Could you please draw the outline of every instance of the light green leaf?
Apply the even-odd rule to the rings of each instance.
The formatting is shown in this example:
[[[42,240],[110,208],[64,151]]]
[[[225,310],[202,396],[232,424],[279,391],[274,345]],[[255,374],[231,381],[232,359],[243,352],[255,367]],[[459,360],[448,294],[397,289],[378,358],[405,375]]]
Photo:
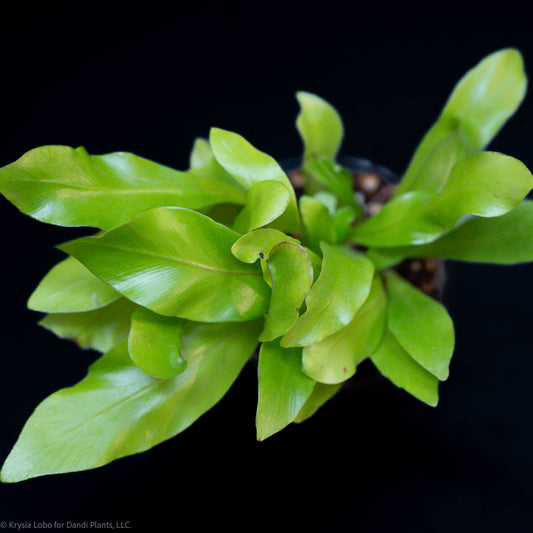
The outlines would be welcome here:
[[[410,251],[426,245],[421,246],[409,246],[401,247],[379,248],[373,248],[368,250],[366,254],[367,258],[372,261],[375,267],[376,271],[380,271],[398,264],[410,255]]]
[[[118,299],[121,295],[112,287],[95,276],[84,266],[72,257],[68,257],[53,267],[42,280],[28,300],[28,309],[49,313],[67,313],[88,311],[102,307]]]
[[[130,328],[131,316],[137,305],[123,297],[109,304],[96,310],[74,313],[55,313],[47,315],[38,324],[55,333],[58,337],[75,341],[81,348],[91,348],[101,352],[106,352],[114,346],[127,335]]]
[[[365,244],[365,246],[380,247],[397,246],[401,244],[412,244],[420,242],[426,242],[434,237],[436,238],[446,230],[442,225],[431,218],[430,206],[436,195],[420,191],[414,191],[405,193],[394,198],[386,204],[380,212],[354,227],[351,236],[351,240],[356,243]]]
[[[258,372],[258,384],[259,388],[256,418],[257,439],[261,441],[281,430],[294,420],[312,393],[315,385],[314,381],[303,374],[300,369],[301,365],[301,348],[295,348],[285,349],[280,347],[278,341],[262,343],[259,355]]]
[[[397,190],[397,194],[415,190],[438,192],[446,182],[451,169],[456,162],[484,148],[492,139],[503,125],[514,113],[522,101],[526,91],[527,81],[520,52],[513,49],[504,49],[488,56],[466,74],[456,86],[437,121],[427,133],[417,149],[409,166]]]
[[[264,329],[258,340],[263,341],[272,341],[284,334],[292,327],[298,317],[301,305],[313,282],[313,268],[310,258],[302,247],[297,244],[289,242],[281,242],[272,248],[268,258],[268,267],[272,280],[272,292],[269,310],[266,316]]]
[[[203,138],[196,138],[194,142],[193,147],[191,151],[190,158],[189,162],[191,169],[200,168],[211,163],[215,159],[212,151],[207,140]]]
[[[335,214],[337,209],[338,203],[338,199],[336,195],[331,192],[325,190],[321,190],[313,194],[312,198],[322,203],[327,209],[332,218]]]
[[[240,233],[246,233],[271,223],[275,226],[275,221],[285,212],[290,200],[290,194],[288,189],[280,182],[270,180],[266,180],[255,183],[248,189],[246,202],[245,206],[236,219],[234,225],[234,230]]]
[[[304,144],[304,160],[314,157],[321,156],[333,161],[339,150],[344,133],[342,121],[339,114],[328,102],[314,94],[307,92],[301,91],[296,93],[296,97],[299,103],[301,109],[296,121],[296,125]]]
[[[290,194],[290,202],[284,214],[277,220],[276,228],[291,234],[299,230],[300,224],[295,192],[287,176],[278,163],[272,157],[257,149],[241,136],[232,132],[216,128],[212,128],[210,132],[210,145],[219,164],[247,190],[257,182],[269,180],[278,181],[286,187]]]
[[[47,474],[77,471],[98,467],[119,458],[146,450],[184,430],[219,401],[230,387],[255,349],[261,325],[259,320],[244,327],[239,323],[190,325],[183,339],[182,352],[188,366],[184,372],[172,379],[157,379],[143,372],[134,365],[129,356],[126,341],[122,342],[91,366],[88,376],[75,386],[54,393],[39,405],[26,424],[18,440],[3,466],[0,476],[3,482],[14,482]]]
[[[315,281],[318,277],[321,271],[322,265],[322,261],[321,257],[310,249],[304,246],[303,247],[303,248],[307,254],[311,261],[313,269],[313,278]]]
[[[386,271],[385,276],[389,296],[388,315],[388,327],[396,340],[411,357],[424,368],[441,380],[447,380],[449,373],[449,364],[453,353],[455,341],[453,323],[445,308],[441,304],[418,289],[393,271]]]
[[[370,358],[379,371],[395,385],[405,390],[423,402],[431,406],[436,406],[438,403],[438,379],[425,369],[409,356],[396,340],[390,331],[386,331],[385,335],[381,344],[377,350]]]
[[[342,204],[350,206],[360,215],[362,215],[362,208],[355,198],[353,186],[353,176],[348,170],[328,159],[322,157],[318,158],[312,158],[306,162],[305,173],[326,187],[335,194]]]
[[[320,383],[316,383],[312,393],[299,412],[293,421],[296,423],[300,423],[309,418],[341,389],[342,384],[336,384],[332,385]]]
[[[330,244],[337,244],[337,235],[334,221],[327,206],[317,198],[304,195],[300,199],[300,209],[302,218],[303,230],[303,240],[314,252],[320,252],[320,242],[324,241]]]
[[[350,234],[352,228],[352,224],[357,217],[356,211],[352,208],[348,206],[343,206],[336,211],[333,218],[333,224],[335,229],[336,239],[336,243],[344,243],[348,238]]]
[[[104,229],[110,229],[130,219],[141,211],[158,206],[176,206],[194,209],[225,202],[242,204],[245,200],[245,192],[238,184],[204,174],[181,172],[126,152],[118,152],[92,157],[82,148],[75,149],[65,146],[44,146],[29,151],[15,162],[0,169],[0,192],[23,212],[40,221],[65,226],[92,226]]]
[[[494,152],[480,152],[458,162],[453,168],[449,179],[439,194],[433,194],[420,191],[409,192],[397,197],[390,202],[376,215],[354,228],[352,235],[354,242],[368,246],[379,247],[389,247],[432,242],[445,232],[451,230],[461,217],[468,215],[487,217],[501,216],[518,205],[533,187],[533,177],[524,164],[515,158]]]
[[[231,228],[235,222],[236,218],[242,210],[242,206],[234,204],[218,204],[207,208],[196,210],[196,211],[201,213],[221,224]]]
[[[186,364],[180,353],[182,339],[185,323],[183,319],[158,315],[147,309],[139,307],[132,315],[130,332],[128,338],[128,348],[130,356],[136,366],[148,374],[160,378],[173,378],[185,370]]]
[[[306,299],[307,311],[298,318],[293,327],[283,336],[281,343],[282,347],[305,346],[316,343],[346,326],[353,318],[368,296],[374,271],[373,265],[364,255],[341,246],[331,246],[323,242],[321,246],[324,255],[321,273],[309,292]]]
[[[250,232],[242,236],[232,246],[231,251],[236,258],[245,263],[254,263],[259,257],[267,259],[273,247],[282,242],[290,242],[299,244],[298,240],[289,236],[278,230],[271,228],[261,228]]]
[[[304,373],[318,382],[330,384],[341,383],[354,375],[358,364],[371,355],[380,343],[384,332],[386,320],[386,308],[387,302],[380,276],[375,276],[368,296],[364,303],[347,326],[317,343],[303,347],[302,368]]]
[[[525,200],[511,211],[502,216],[494,218],[475,218],[466,222],[453,231],[426,245],[395,248],[389,249],[398,256],[407,257],[439,257],[456,260],[485,263],[510,264],[533,261],[533,201]]]
[[[131,300],[160,314],[205,322],[248,321],[263,315],[267,309],[270,291],[258,266],[241,263],[231,254],[231,247],[240,235],[195,211],[179,208],[157,208],[145,212],[129,222],[97,237],[87,237],[62,244],[59,248],[74,256],[93,272]]]

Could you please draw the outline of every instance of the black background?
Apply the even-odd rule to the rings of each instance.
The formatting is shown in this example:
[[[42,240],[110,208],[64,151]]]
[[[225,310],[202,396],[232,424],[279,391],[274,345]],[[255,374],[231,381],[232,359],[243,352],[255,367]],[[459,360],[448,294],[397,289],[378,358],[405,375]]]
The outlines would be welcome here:
[[[277,531],[533,532],[533,478],[531,415],[533,266],[505,267],[449,264],[446,302],[456,326],[457,345],[449,380],[440,387],[440,405],[435,409],[424,406],[384,380],[361,382],[342,391],[309,421],[287,429],[263,443],[255,442],[255,368],[248,366],[226,397],[187,431],[147,452],[93,471],[42,478],[0,487],[0,521],[128,521],[136,529],[150,524],[155,532],[165,526],[179,529],[252,531],[270,527]],[[301,145],[294,123],[298,109],[294,94],[299,89],[318,93],[336,106],[345,121],[344,154],[363,156],[401,173],[421,136],[436,117],[452,87],[462,74],[488,53],[509,45],[522,50],[528,71],[533,63],[533,24],[527,13],[507,2],[498,6],[400,3],[391,6],[377,2],[363,7],[354,3],[350,10],[326,3],[314,9],[308,3],[295,14],[265,6],[237,8],[202,6],[198,15],[148,4],[139,9],[82,4],[66,9],[25,7],[4,16],[0,36],[0,166],[11,162],[31,148],[45,144],[84,145],[91,154],[127,150],[177,168],[186,168],[192,141],[216,126],[239,132],[259,148],[279,159],[300,153]],[[0,422],[0,456],[3,461],[35,406],[51,392],[80,380],[96,355],[59,339],[36,325],[39,315],[25,309],[25,301],[44,273],[62,257],[53,245],[81,234],[79,230],[53,227],[33,221],[0,198],[2,288]],[[533,99],[530,95],[490,148],[518,157],[533,169]]]

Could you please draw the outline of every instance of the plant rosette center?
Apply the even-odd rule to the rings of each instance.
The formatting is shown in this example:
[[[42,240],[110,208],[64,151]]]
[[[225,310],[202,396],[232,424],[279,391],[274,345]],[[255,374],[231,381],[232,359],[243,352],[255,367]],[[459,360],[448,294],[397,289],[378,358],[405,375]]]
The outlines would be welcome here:
[[[332,105],[312,93],[297,92],[300,110],[295,123],[304,147],[299,169],[286,173],[277,161],[234,132],[212,127],[208,138],[194,141],[188,170],[179,171],[127,152],[91,155],[82,147],[38,146],[0,169],[0,192],[22,212],[42,222],[62,226],[94,228],[94,234],[58,245],[67,256],[47,273],[29,299],[28,308],[44,314],[39,324],[59,336],[102,354],[79,383],[53,393],[34,409],[0,472],[2,482],[15,482],[38,476],[97,468],[118,458],[142,452],[182,432],[222,399],[253,354],[257,353],[257,440],[265,440],[289,425],[307,420],[357,374],[360,364],[371,364],[390,382],[430,406],[438,406],[439,384],[447,379],[455,344],[454,325],[441,299],[444,260],[512,265],[533,260],[533,202],[525,198],[533,186],[533,175],[519,159],[485,149],[524,99],[527,82],[520,53],[510,48],[488,55],[457,83],[438,118],[416,148],[407,168],[395,185],[385,170],[338,156],[345,132],[340,115]]]

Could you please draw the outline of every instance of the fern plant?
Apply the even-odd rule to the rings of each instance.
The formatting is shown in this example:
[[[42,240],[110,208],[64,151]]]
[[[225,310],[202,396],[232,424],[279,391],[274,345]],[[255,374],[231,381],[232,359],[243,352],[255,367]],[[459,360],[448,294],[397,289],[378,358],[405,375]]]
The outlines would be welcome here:
[[[296,123],[304,145],[301,172],[305,179],[304,192],[299,196],[279,163],[236,133],[213,127],[208,140],[196,139],[187,171],[178,171],[126,152],[90,156],[82,147],[44,146],[32,150],[0,170],[0,192],[22,212],[40,221],[63,226],[95,227],[96,233],[57,246],[68,256],[48,272],[28,301],[28,308],[47,314],[39,323],[62,338],[74,339],[81,347],[104,352],[81,382],[52,394],[36,408],[3,466],[0,479],[9,483],[41,475],[90,469],[148,449],[186,429],[221,399],[254,353],[258,353],[257,439],[263,440],[290,424],[307,419],[353,377],[359,364],[368,358],[387,379],[430,406],[437,406],[439,382],[447,379],[454,345],[454,326],[444,306],[403,276],[398,266],[407,260],[433,258],[509,264],[533,260],[533,202],[524,199],[533,186],[533,177],[523,163],[510,156],[483,150],[522,101],[527,86],[521,56],[517,50],[503,49],[485,58],[458,82],[438,119],[422,140],[390,201],[370,216],[354,190],[353,174],[336,160],[343,136],[343,124],[336,110],[320,97],[303,91],[296,95],[301,108]]]

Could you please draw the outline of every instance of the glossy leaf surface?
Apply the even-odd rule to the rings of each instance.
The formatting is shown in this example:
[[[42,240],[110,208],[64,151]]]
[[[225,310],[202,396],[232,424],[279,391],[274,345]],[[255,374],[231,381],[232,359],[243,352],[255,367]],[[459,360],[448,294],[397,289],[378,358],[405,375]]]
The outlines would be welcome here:
[[[243,204],[245,199],[244,190],[237,183],[204,175],[181,172],[129,153],[119,152],[91,157],[83,148],[74,149],[66,146],[44,146],[29,151],[15,162],[0,169],[0,192],[23,212],[40,221],[63,226],[91,226],[104,229],[110,229],[130,219],[141,211],[158,206],[175,206],[191,208],[199,208],[223,202]]]
[[[278,219],[276,227],[281,230],[288,233],[296,232],[300,226],[300,222],[295,193],[287,176],[275,159],[251,145],[248,141],[238,134],[229,131],[211,127],[210,136],[210,145],[219,164],[247,190],[257,182],[270,180],[277,181],[284,185],[290,193],[290,202],[284,214]]]
[[[268,306],[269,288],[264,282],[261,271],[257,266],[245,264],[237,260],[230,251],[239,234],[194,211],[178,208],[157,208],[146,212],[127,223],[97,237],[88,237],[62,244],[60,248],[80,260],[85,266],[128,298],[160,314],[207,322],[252,320],[264,314]]]
[[[127,335],[130,328],[131,316],[137,306],[132,302],[124,298],[120,299],[96,310],[76,313],[57,313],[49,314],[40,321],[40,325],[56,334],[58,337],[74,341],[82,348],[91,348],[101,352],[106,352],[114,346]]]
[[[278,341],[262,343],[259,355],[258,372],[258,403],[256,417],[257,439],[263,440],[282,429],[294,420],[312,393],[315,385],[314,381],[306,376],[301,371],[301,348],[281,348]]]
[[[332,385],[320,383],[316,383],[312,393],[299,412],[293,421],[296,423],[300,423],[306,420],[316,413],[317,410],[321,407],[341,389],[342,384],[336,384]]]
[[[438,379],[415,361],[407,353],[396,340],[390,331],[387,330],[381,344],[375,353],[370,358],[379,371],[395,385],[403,389],[423,402],[431,406],[436,406],[438,403]]]
[[[302,247],[297,244],[288,242],[281,242],[272,249],[268,258],[268,268],[271,275],[272,292],[269,310],[265,318],[265,325],[259,341],[272,341],[286,333],[293,325],[298,317],[301,305],[313,282],[313,268],[310,258]]]
[[[28,309],[49,313],[67,313],[88,311],[102,307],[118,299],[122,296],[112,287],[95,276],[82,264],[72,257],[68,257],[53,267],[46,275],[39,284],[28,300]]]
[[[351,236],[355,242],[369,246],[382,247],[424,244],[435,240],[446,231],[451,230],[459,219],[466,215],[475,215],[483,217],[494,217],[503,215],[518,205],[533,187],[533,177],[523,163],[514,158],[493,152],[480,152],[457,163],[453,168],[449,179],[439,194],[432,194],[419,191],[411,192],[397,197],[386,205],[381,212],[354,228]]]
[[[278,230],[271,228],[261,228],[254,231],[249,232],[238,239],[233,245],[231,249],[234,256],[239,260],[245,263],[254,263],[258,258],[262,257],[267,259],[273,247],[282,242],[291,242],[299,244],[298,240],[285,234]]]
[[[210,324],[192,325],[183,337],[182,351],[188,365],[185,371],[175,378],[162,380],[148,375],[135,366],[129,357],[126,340],[120,343],[91,366],[87,377],[78,384],[54,393],[39,405],[24,427],[18,440],[3,466],[0,476],[3,482],[13,482],[42,475],[85,470],[103,465],[115,459],[146,450],[184,430],[220,400],[234,381],[257,345],[256,339],[262,324],[255,322],[244,328],[239,324]]]
[[[381,341],[384,332],[386,320],[386,308],[387,302],[380,276],[375,276],[368,297],[353,319],[348,325],[317,343],[303,347],[302,368],[306,375],[321,383],[332,384],[341,383],[354,375],[358,364],[373,353]]]
[[[298,346],[305,346],[316,343],[339,330],[350,322],[366,299],[369,293],[374,270],[373,264],[361,254],[340,246],[331,246],[322,242],[323,259],[321,273],[309,292],[306,299],[307,311],[298,318],[293,327],[282,338],[281,345],[285,347]]]
[[[425,245],[390,249],[396,257],[438,257],[463,261],[486,263],[511,264],[533,261],[533,200],[524,200],[519,206],[503,216],[492,218],[474,218],[433,242]]]
[[[447,380],[449,373],[449,364],[453,353],[455,341],[453,323],[445,308],[438,302],[421,291],[399,275],[392,271],[387,271],[385,276],[389,298],[388,313],[388,327],[396,340],[409,355],[423,367],[441,380]]]
[[[457,161],[482,149],[488,144],[507,120],[519,106],[525,94],[527,82],[520,53],[513,49],[504,49],[488,56],[466,74],[456,86],[437,121],[427,133],[417,149],[397,191],[398,194],[412,190],[422,190],[437,193],[445,183],[452,167]]]
[[[344,133],[342,121],[338,113],[333,106],[318,96],[308,92],[300,91],[295,94],[301,109],[296,121],[296,125],[304,144],[304,159],[322,156],[329,160],[333,161],[339,150]]]
[[[320,242],[324,241],[330,244],[337,244],[337,236],[334,221],[327,206],[322,202],[316,198],[305,195],[300,198],[300,206],[303,228],[303,241],[314,251],[320,253]]]
[[[285,212],[290,200],[290,194],[286,186],[278,181],[266,180],[254,184],[247,190],[247,197],[245,206],[236,218],[234,226],[234,230],[240,233],[246,233],[253,230],[274,222]]]
[[[185,324],[183,319],[159,315],[145,308],[139,307],[132,315],[130,332],[128,338],[128,351],[133,362],[144,372],[158,378],[173,378],[185,370],[186,362],[181,356],[181,345]]]

